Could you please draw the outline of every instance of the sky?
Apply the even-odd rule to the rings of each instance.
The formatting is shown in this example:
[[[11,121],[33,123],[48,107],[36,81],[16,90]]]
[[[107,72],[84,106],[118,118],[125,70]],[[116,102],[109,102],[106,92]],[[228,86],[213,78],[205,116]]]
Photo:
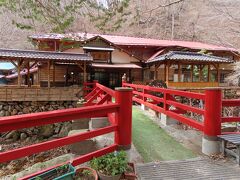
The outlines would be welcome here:
[[[0,69],[5,70],[11,69],[15,68],[13,64],[12,63],[4,62],[0,62]]]

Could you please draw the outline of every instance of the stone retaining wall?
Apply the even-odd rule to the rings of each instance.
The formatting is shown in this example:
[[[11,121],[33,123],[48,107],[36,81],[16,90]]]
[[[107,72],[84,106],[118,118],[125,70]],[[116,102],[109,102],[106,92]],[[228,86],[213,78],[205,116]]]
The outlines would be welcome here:
[[[0,117],[7,116],[17,115],[24,114],[39,112],[51,111],[61,109],[72,108],[76,107],[76,101],[53,101],[47,102],[49,101],[33,102],[29,101],[23,102],[1,102],[0,100]]]
[[[6,140],[6,142],[12,142],[16,141],[20,139],[22,140],[31,141],[48,138],[51,137],[62,137],[67,136],[68,132],[72,129],[72,123],[70,122],[66,122],[62,123],[57,123],[38,127],[34,127],[25,129],[23,129],[16,131],[7,132],[0,134],[0,139],[2,138]],[[51,101],[49,102],[46,101],[42,102],[0,102],[0,118],[6,116],[18,115],[25,114],[40,112],[52,111],[55,110],[71,108],[75,108],[77,106],[77,102],[75,101]]]

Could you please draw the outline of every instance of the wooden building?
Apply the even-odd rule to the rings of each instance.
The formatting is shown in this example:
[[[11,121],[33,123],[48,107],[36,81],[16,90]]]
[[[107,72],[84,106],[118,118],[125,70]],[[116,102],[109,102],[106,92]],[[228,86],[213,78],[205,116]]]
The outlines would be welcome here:
[[[83,33],[72,33],[68,34],[41,34],[29,36],[37,50],[32,51],[4,49],[0,50],[0,61],[9,61],[16,67],[15,71],[0,78],[7,80],[8,85],[22,85],[36,87],[62,87],[75,86],[79,87],[86,81],[98,80],[103,85],[113,88],[121,85],[121,78],[125,72],[128,82],[142,83],[146,83],[155,79],[166,80],[169,87],[190,87],[194,86],[199,87],[215,86],[224,85],[224,77],[232,71],[231,63],[238,60],[237,51],[236,49],[196,42],[162,40],[143,38]],[[172,58],[178,56],[177,60],[172,61]],[[205,55],[199,52],[204,50]],[[178,77],[180,82],[176,81]],[[206,71],[208,76],[206,78]]]
[[[167,55],[172,51],[191,52],[196,53],[204,50],[204,51],[221,60],[221,58],[230,60],[222,63],[218,62],[216,67],[210,60],[209,62],[205,61],[201,65],[201,61],[197,61],[200,68],[209,63],[210,63],[210,69],[213,73],[215,68],[217,68],[218,76],[218,83],[195,83],[196,78],[193,75],[193,85],[202,87],[205,86],[215,86],[224,85],[224,77],[232,71],[231,63],[238,60],[237,49],[213,45],[198,42],[176,41],[161,40],[153,39],[132,37],[82,33],[71,33],[69,34],[42,34],[30,36],[34,45],[40,50],[51,51],[59,51],[75,53],[89,53],[93,58],[93,62],[87,66],[87,77],[88,81],[94,80],[94,79],[107,86],[112,88],[121,85],[121,78],[124,73],[127,73],[128,81],[132,82],[145,83],[157,78],[161,78],[161,75],[164,71],[164,66],[160,65],[158,68],[158,76],[156,76],[156,69],[152,60],[162,55]],[[169,76],[170,80],[168,84],[171,85],[170,81],[174,80],[173,78],[175,70],[174,69],[175,66],[169,66]],[[175,83],[174,86],[183,86],[183,83]],[[196,68],[193,65],[194,73]],[[189,86],[186,82],[184,86]],[[210,77],[209,81],[212,81]],[[190,58],[194,56],[189,56]]]
[[[87,65],[92,62],[92,58],[89,54],[72,53],[60,52],[38,51],[21,50],[5,49],[0,49],[0,62],[11,62],[15,67],[15,72],[1,77],[1,79],[5,79],[9,84],[0,87],[0,101],[52,101],[77,100],[76,94],[81,90],[81,86],[73,86],[73,82],[68,82],[71,80],[70,75],[75,75],[71,72],[75,72],[81,75],[83,81],[87,81]],[[75,71],[76,66],[79,68]],[[70,88],[63,86],[71,86]]]
[[[192,88],[197,87],[197,88],[210,87],[216,87],[220,86],[221,82],[221,66],[223,67],[230,64],[234,62],[234,61],[227,58],[220,57],[211,55],[193,52],[179,51],[171,51],[163,55],[160,55],[148,61],[147,63],[149,67],[154,66],[154,79],[162,80],[165,81],[168,87],[188,88]],[[159,72],[159,69],[164,70]]]

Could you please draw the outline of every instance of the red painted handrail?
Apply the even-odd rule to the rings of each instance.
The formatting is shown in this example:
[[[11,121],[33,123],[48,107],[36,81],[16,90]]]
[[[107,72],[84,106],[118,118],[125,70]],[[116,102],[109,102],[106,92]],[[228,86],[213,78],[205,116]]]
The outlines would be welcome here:
[[[115,136],[114,143],[111,145],[102,149],[84,155],[73,160],[72,164],[75,166],[79,164],[90,160],[94,157],[98,157],[107,153],[112,152],[120,148],[127,149],[131,147],[131,141],[132,117],[131,113],[132,109],[132,98],[132,90],[128,88],[120,88],[115,91],[94,82],[94,90],[89,97],[88,101],[98,100],[96,104],[91,106],[61,110],[20,115],[0,118],[0,132],[4,132],[14,130],[50,124],[75,120],[81,120],[82,118],[103,117],[109,117],[110,125],[106,127],[70,136],[57,139],[35,144],[28,146],[3,152],[0,153],[0,163],[6,162],[34,154],[42,152],[63,146],[68,145],[88,139],[113,132],[115,132]],[[112,97],[116,97],[116,102],[112,102]],[[28,179],[34,175],[31,175],[21,179]],[[35,175],[40,173],[38,171]],[[126,100],[125,97],[129,97]]]
[[[203,131],[203,123],[197,121],[182,115],[188,111],[202,115],[205,113],[204,109],[199,108],[184,104],[181,103],[176,101],[173,95],[202,100],[204,101],[205,99],[205,95],[200,93],[196,93],[183,91],[168,89],[154,87],[142,85],[132,84],[127,83],[123,82],[123,87],[130,87],[134,89],[133,94],[133,101],[137,102],[146,106],[158,112],[163,113],[183,123],[193,127],[201,131]],[[158,97],[153,95],[152,93],[158,93],[162,94],[163,97]],[[168,108],[173,105],[176,109],[177,110],[172,110]],[[161,107],[157,105],[159,103],[163,103],[163,107]],[[153,101],[148,101],[148,99],[150,99]]]
[[[240,107],[240,99],[224,99],[222,102],[222,106],[225,107]],[[240,117],[222,117],[222,119],[221,119],[223,123],[230,122],[228,123],[233,122],[240,122]]]
[[[101,117],[105,116],[109,113],[116,112],[119,106],[120,105],[116,103],[114,104],[108,104],[95,107],[95,106],[88,107],[74,108],[70,109],[58,110],[53,111],[36,113],[13,116],[5,117],[0,118],[0,132],[3,132],[25,128],[44,125],[51,124],[59,122],[64,122],[82,118]]]
[[[221,134],[221,123],[232,122],[240,122],[240,117],[221,117],[222,111],[222,107],[236,107],[240,106],[240,99],[223,99],[222,101],[221,90],[219,89],[213,89],[205,90],[205,93],[198,93],[182,91],[177,90],[160,88],[147,86],[143,85],[131,84],[123,82],[122,85],[124,87],[131,87],[134,89],[133,94],[133,101],[144,105],[158,112],[163,113],[177,120],[178,121],[188,125],[197,129],[204,132],[205,135],[212,136],[216,136]],[[173,95],[194,99],[202,100],[205,108],[192,107],[191,105],[184,104],[176,101]],[[190,118],[180,115],[186,112],[196,113],[204,117],[204,122],[198,122]],[[155,93],[160,93],[164,97],[158,97],[152,94]],[[172,106],[178,110],[170,110],[169,107]],[[157,104],[162,103],[163,107],[157,106]]]
[[[27,156],[42,152],[60,147],[78,142],[98,136],[102,135],[116,131],[117,126],[115,125],[111,125],[111,126],[104,128],[87,132],[81,133],[74,135],[49,141],[36,144],[25,147],[20,148],[1,153],[0,154],[0,163],[6,162],[8,161],[18,159]]]

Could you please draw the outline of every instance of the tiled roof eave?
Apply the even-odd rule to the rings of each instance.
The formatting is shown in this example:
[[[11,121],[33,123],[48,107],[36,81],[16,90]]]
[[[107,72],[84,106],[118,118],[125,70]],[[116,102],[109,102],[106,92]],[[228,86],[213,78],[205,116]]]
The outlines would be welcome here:
[[[93,58],[90,56],[86,54],[67,53],[61,52],[39,51],[21,50],[9,49],[0,49],[0,62],[1,60],[1,59],[5,61],[10,60],[19,59],[19,58],[31,60],[40,60],[44,61],[48,60],[65,61],[93,61]]]

